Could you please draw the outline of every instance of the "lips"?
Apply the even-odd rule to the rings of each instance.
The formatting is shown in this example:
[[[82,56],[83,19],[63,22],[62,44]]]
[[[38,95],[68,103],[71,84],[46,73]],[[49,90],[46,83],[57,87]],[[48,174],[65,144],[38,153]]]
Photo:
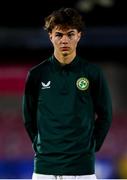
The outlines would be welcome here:
[[[69,50],[69,47],[63,47],[61,48],[64,52],[65,51]]]

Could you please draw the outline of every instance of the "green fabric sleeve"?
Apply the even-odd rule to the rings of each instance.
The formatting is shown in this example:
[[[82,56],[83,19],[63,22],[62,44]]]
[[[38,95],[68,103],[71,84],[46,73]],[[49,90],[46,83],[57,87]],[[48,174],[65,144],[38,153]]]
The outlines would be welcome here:
[[[107,81],[104,75],[104,74],[100,68],[98,72],[96,75],[96,76],[93,88],[93,98],[95,110],[96,115],[95,126],[94,133],[94,137],[96,142],[96,146],[95,148],[96,152],[99,151],[105,139],[111,125],[112,119],[112,102],[110,93]]]
[[[34,142],[35,136],[36,138],[37,130],[36,116],[37,104],[37,95],[35,90],[36,84],[35,86],[35,82],[30,73],[29,71],[27,77],[26,81],[25,88],[23,96],[22,103],[23,118],[24,124],[28,134],[32,142]]]

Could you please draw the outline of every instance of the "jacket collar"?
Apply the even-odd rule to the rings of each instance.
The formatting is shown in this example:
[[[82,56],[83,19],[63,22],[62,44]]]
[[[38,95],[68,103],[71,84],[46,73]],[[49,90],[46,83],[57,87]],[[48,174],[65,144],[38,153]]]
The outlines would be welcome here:
[[[64,65],[65,66],[61,65],[61,64],[55,57],[53,54],[50,59],[50,60],[53,64],[54,67],[58,70],[68,69],[69,70],[77,69],[77,65],[79,64],[79,58],[77,55],[71,62],[71,63]]]

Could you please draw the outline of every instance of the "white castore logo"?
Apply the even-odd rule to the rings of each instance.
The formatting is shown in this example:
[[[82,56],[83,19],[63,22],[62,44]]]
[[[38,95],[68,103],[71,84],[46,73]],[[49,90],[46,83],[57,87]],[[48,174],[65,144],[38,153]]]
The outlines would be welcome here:
[[[41,81],[42,89],[44,89],[50,88],[51,81],[49,81],[45,84],[46,83],[42,82]]]

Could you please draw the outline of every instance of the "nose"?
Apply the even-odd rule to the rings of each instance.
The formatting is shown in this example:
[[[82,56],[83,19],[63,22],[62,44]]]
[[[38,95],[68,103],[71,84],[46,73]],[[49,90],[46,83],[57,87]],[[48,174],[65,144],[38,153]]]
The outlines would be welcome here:
[[[62,40],[61,38],[62,42],[63,43],[68,43],[69,38],[68,37],[67,35],[63,35]]]

